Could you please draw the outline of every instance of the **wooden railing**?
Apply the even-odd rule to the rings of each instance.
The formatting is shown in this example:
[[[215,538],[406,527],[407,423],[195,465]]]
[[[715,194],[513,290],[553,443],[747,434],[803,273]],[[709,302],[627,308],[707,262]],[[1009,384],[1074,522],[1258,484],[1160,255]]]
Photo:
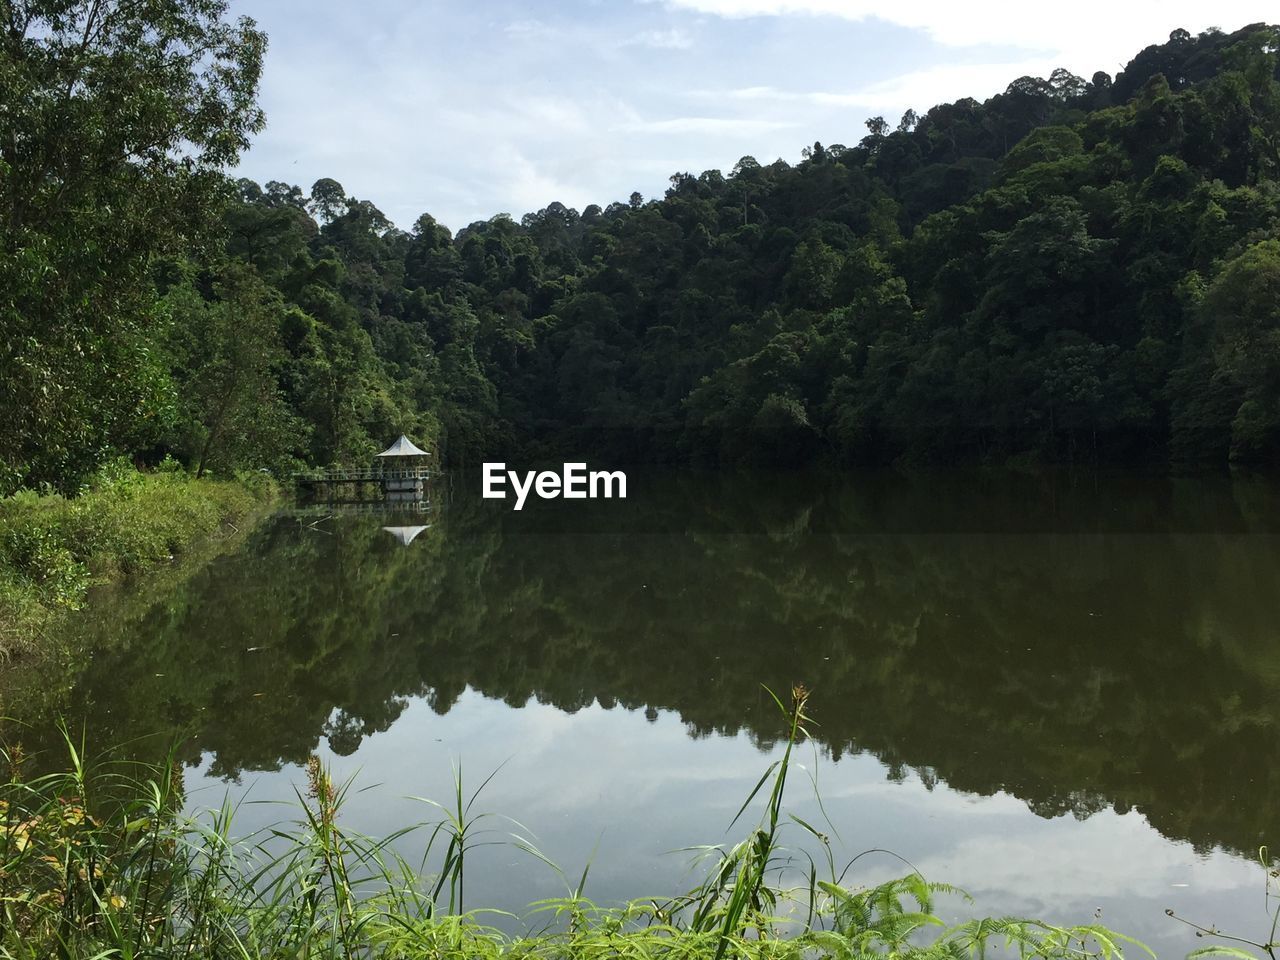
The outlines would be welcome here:
[[[298,472],[291,475],[295,482],[304,484],[319,483],[376,482],[388,479],[400,480],[413,479],[427,479],[430,474],[427,467],[377,469],[373,468],[334,468],[319,470]]]

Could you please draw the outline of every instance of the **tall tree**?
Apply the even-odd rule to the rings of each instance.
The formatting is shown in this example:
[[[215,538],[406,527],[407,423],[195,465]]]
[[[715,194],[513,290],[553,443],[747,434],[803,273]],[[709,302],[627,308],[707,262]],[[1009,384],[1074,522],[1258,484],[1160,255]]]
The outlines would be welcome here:
[[[157,256],[183,254],[199,246],[213,231],[225,186],[224,174],[264,122],[255,98],[266,38],[247,17],[230,23],[225,0],[0,0],[0,224],[0,423],[0,491],[37,481],[71,482],[113,449],[128,449],[156,433],[169,401],[166,375],[150,345],[159,318],[150,270]]]
[[[280,385],[280,373],[287,359],[280,335],[286,308],[279,295],[247,265],[231,263],[214,284],[214,302],[205,301],[191,285],[181,285],[170,291],[165,301],[174,319],[169,346],[179,414],[169,445],[201,476],[209,469],[231,470],[271,465],[281,469],[292,464],[306,448],[307,435],[301,420],[287,408]]]

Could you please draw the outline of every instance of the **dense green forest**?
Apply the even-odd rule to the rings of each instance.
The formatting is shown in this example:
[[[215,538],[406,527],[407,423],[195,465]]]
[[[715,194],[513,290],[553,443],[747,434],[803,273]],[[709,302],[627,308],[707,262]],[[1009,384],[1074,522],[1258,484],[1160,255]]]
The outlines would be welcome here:
[[[812,144],[797,165],[741,158],[729,172],[675,173],[664,196],[572,210],[556,202],[517,221],[503,214],[452,233],[426,213],[406,232],[330,178],[310,187],[232,180],[227,173],[265,120],[254,99],[267,41],[248,19],[230,23],[222,0],[171,0],[83,5],[0,2],[0,181],[0,492],[45,482],[68,489],[107,458],[129,453],[145,464],[171,453],[198,472],[361,461],[397,432],[407,432],[455,465],[506,455],[645,461],[908,463],[1010,462],[1274,463],[1280,456],[1280,28],[1258,24],[1232,33],[1179,31],[1139,53],[1118,75],[1022,77],[985,103],[962,98],[892,124],[873,117],[854,146]]]

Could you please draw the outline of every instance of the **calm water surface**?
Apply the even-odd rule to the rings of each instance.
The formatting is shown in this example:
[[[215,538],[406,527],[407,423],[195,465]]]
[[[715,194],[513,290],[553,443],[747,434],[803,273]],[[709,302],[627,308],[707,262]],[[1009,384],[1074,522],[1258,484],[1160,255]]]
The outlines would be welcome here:
[[[816,778],[842,863],[866,848],[889,848],[931,877],[965,886],[981,910],[1084,923],[1094,915],[1174,956],[1204,944],[1163,913],[1169,906],[1205,922],[1264,936],[1262,875],[1250,859],[1261,842],[1280,846],[1280,739],[1280,490],[1261,480],[869,476],[631,473],[627,502],[530,503],[522,513],[478,497],[478,475],[441,481],[428,512],[408,515],[283,512],[206,567],[150,596],[105,596],[79,625],[97,652],[68,701],[104,741],[184,735],[191,803],[216,805],[226,791],[258,801],[288,800],[311,752],[372,788],[350,799],[348,825],[384,834],[431,813],[408,796],[447,797],[455,763],[472,786],[500,767],[475,807],[516,818],[572,877],[593,857],[587,893],[602,902],[679,892],[692,880],[683,846],[732,840],[727,823],[777,750],[779,720],[762,687],[810,686],[815,740],[802,761]],[[556,874],[509,844],[482,849],[468,869],[468,905],[514,909],[564,890]],[[848,879],[860,883],[906,872],[890,855],[862,857]],[[810,782],[793,780],[790,809],[809,820],[821,817]],[[245,828],[289,815],[265,802],[244,807]],[[494,819],[495,837],[522,829]]]

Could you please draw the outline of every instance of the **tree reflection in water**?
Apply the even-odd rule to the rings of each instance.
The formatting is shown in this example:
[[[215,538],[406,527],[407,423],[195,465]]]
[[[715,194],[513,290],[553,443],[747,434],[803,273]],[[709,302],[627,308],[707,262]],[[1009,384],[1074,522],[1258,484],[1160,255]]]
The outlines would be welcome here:
[[[1280,499],[1267,483],[1221,479],[1112,479],[991,475],[925,477],[634,473],[626,503],[532,504],[520,515],[478,498],[478,484],[464,477],[431,516],[275,517],[236,552],[219,558],[158,598],[103,597],[76,642],[97,649],[60,708],[83,713],[96,740],[117,744],[149,735],[184,736],[187,759],[210,755],[216,776],[303,762],[322,739],[344,756],[393,723],[414,697],[445,714],[468,687],[518,708],[532,698],[571,713],[590,704],[679,713],[692,737],[745,730],[763,748],[781,734],[762,688],[809,684],[817,736],[832,756],[869,751],[897,778],[914,769],[922,780],[984,795],[1007,790],[1043,816],[1138,808],[1165,836],[1246,851],[1275,836],[1280,700],[1280,537],[1267,525]],[[406,546],[383,527],[430,525]]]

